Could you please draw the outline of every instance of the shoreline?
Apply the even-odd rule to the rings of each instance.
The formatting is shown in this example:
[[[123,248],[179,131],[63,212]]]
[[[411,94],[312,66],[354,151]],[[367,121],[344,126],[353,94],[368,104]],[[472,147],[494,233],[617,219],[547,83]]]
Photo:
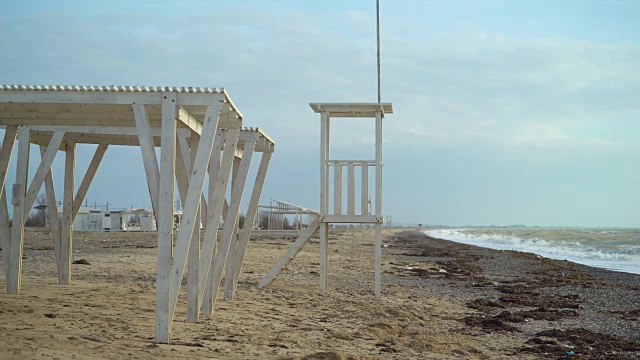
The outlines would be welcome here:
[[[155,298],[155,233],[74,233],[74,260],[85,259],[89,265],[74,264],[72,286],[56,286],[51,244],[47,233],[26,232],[23,294],[17,297],[0,290],[0,352],[11,358],[156,358],[167,355],[174,358],[287,359],[409,359],[431,358],[450,359],[489,359],[511,356],[527,359],[559,357],[570,350],[581,358],[640,358],[640,275],[614,272],[519,252],[488,249],[432,238],[416,230],[390,229],[383,230],[383,300],[373,299],[373,232],[369,229],[331,229],[329,241],[329,276],[327,297],[318,295],[318,245],[316,236],[270,288],[260,289],[255,285],[296,238],[296,234],[253,234],[234,302],[224,302],[220,292],[213,319],[189,325],[185,321],[185,289],[179,297],[171,345],[153,345]],[[6,285],[2,275],[0,286]]]

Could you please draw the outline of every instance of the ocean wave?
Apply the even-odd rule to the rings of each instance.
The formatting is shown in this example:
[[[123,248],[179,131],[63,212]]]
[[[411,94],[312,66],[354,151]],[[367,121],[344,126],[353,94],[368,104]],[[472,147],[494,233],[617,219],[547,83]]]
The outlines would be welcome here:
[[[562,260],[568,260],[587,265],[635,273],[640,273],[640,245],[628,245],[612,246],[611,243],[602,242],[601,246],[591,246],[595,243],[591,240],[589,245],[585,245],[578,241],[561,241],[536,237],[524,238],[511,235],[492,233],[479,233],[469,234],[467,229],[443,229],[425,231],[424,233],[432,237],[478,246],[501,250],[514,250],[533,253],[550,258]]]

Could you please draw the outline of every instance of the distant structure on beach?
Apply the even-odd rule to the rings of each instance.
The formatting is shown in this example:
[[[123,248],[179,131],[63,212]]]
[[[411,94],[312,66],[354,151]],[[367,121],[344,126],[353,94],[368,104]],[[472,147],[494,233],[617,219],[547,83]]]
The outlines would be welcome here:
[[[310,209],[290,203],[278,200],[271,199],[270,205],[258,205],[258,215],[253,225],[254,230],[277,231],[301,231],[308,227],[319,215],[319,211]]]

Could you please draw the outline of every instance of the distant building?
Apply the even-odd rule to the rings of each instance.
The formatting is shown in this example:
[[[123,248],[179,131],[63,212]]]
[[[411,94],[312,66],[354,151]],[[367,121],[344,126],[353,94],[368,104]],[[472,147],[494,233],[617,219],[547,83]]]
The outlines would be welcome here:
[[[146,232],[157,231],[156,221],[152,211],[145,209],[133,209],[110,211],[85,207],[81,207],[74,222],[73,227],[74,231],[105,232],[139,231]],[[63,215],[63,209],[60,205],[57,209],[59,218],[62,219]],[[49,219],[47,215],[45,227],[50,227]]]

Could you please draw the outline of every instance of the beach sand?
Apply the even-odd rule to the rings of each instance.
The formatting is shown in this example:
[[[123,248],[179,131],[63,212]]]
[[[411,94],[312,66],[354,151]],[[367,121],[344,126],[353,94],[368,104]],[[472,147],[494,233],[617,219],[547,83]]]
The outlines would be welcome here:
[[[558,358],[566,354],[572,358],[629,359],[640,358],[640,276],[591,268],[564,261],[548,260],[532,254],[485,249],[431,238],[415,230],[390,229],[383,232],[383,293],[380,302],[373,297],[373,229],[331,229],[330,237],[328,295],[318,295],[318,238],[307,245],[269,289],[257,288],[257,283],[296,238],[296,234],[253,234],[234,302],[224,302],[220,291],[213,318],[194,324],[186,323],[185,288],[181,289],[170,345],[154,345],[155,275],[155,233],[74,233],[74,260],[84,259],[89,264],[73,264],[72,286],[57,286],[51,241],[47,232],[26,231],[21,296],[6,295],[4,275],[0,279],[0,359],[48,358],[74,359],[171,358],[244,359],[255,358],[326,359],[435,359]]]

